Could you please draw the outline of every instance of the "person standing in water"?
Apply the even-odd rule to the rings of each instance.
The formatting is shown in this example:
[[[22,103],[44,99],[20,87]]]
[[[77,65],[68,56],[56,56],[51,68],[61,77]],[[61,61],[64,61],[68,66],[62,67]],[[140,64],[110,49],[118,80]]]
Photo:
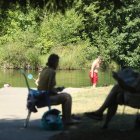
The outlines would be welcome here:
[[[98,80],[98,73],[102,60],[100,56],[98,56],[98,58],[93,61],[90,71],[89,75],[91,80],[92,86],[95,87],[97,86]]]

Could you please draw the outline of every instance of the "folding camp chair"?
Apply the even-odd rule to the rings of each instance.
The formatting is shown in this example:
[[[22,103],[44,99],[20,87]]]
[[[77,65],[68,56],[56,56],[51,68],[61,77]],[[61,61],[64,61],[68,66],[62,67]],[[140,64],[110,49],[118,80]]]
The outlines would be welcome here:
[[[26,119],[24,123],[24,128],[28,128],[27,127],[29,123],[30,117],[32,112],[35,112],[33,113],[37,112],[36,106],[38,108],[39,108],[43,107],[48,106],[49,110],[51,109],[50,101],[49,97],[49,93],[46,91],[41,91],[33,89],[30,88],[30,87],[25,73],[22,69],[21,72],[23,75],[25,79],[25,80],[28,90],[27,104],[28,114]],[[42,98],[45,98],[46,99],[46,103],[45,104],[38,101]]]
[[[124,94],[124,102],[123,104],[124,106],[122,114],[124,114],[125,110],[126,105],[127,106],[137,109],[136,117],[136,121],[138,119],[140,106],[140,91],[139,93],[137,89],[136,91],[136,81],[138,86],[138,82],[139,82],[137,78],[138,78],[140,74],[139,73],[134,71],[134,70],[130,68],[126,68],[124,69],[123,69],[116,73],[117,72],[113,72],[113,76],[114,78],[122,88],[123,90],[124,88],[123,96]]]
[[[136,116],[136,121],[139,115],[140,103],[140,93],[132,93],[127,91],[125,92],[124,93],[124,106],[122,114],[124,115],[125,111],[125,107],[127,106],[137,109]]]
[[[122,115],[124,115],[125,109],[126,105],[127,106],[137,109],[136,118],[136,123],[139,122],[140,120],[139,112],[140,106],[140,93],[133,93],[126,91],[124,93],[123,91],[124,99],[123,103],[118,100],[117,103],[118,101],[118,105],[124,105],[124,106],[123,110]],[[107,128],[109,123],[114,115],[115,112],[116,114],[116,109],[113,105],[113,108],[110,108],[110,111],[108,112],[107,113],[105,121],[102,127],[103,128],[105,128],[103,129]],[[138,124],[134,124],[136,125]]]

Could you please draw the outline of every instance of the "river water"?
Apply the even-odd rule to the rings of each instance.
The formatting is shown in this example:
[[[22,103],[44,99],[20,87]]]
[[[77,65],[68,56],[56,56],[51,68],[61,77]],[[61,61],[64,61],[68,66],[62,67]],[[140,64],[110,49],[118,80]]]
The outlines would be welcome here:
[[[58,70],[56,76],[56,81],[58,86],[73,87],[84,87],[91,86],[91,84],[89,76],[89,70]],[[25,79],[24,78],[20,71],[21,70],[0,70],[0,87],[3,87],[4,84],[8,83],[13,87],[26,87]],[[112,77],[112,73],[109,69],[108,71],[99,71],[99,81],[97,86],[104,86],[111,85],[115,83],[114,79]],[[32,74],[34,78],[37,78],[38,74],[38,71],[34,71],[28,70],[30,71],[26,71],[26,74]],[[28,81],[31,87],[36,87],[36,86],[33,79],[28,79]]]

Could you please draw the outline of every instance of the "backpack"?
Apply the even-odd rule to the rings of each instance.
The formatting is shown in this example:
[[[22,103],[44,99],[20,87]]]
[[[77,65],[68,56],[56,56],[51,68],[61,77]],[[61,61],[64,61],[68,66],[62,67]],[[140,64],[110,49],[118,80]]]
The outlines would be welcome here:
[[[63,123],[60,115],[60,111],[56,109],[52,109],[48,111],[43,114],[41,121],[42,128],[46,130],[62,130],[63,128]]]

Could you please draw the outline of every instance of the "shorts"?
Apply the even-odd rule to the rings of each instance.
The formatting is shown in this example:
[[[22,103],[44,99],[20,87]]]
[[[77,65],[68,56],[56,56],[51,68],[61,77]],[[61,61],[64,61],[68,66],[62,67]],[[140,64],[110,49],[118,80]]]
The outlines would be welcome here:
[[[98,73],[94,72],[93,75],[93,77],[91,77],[91,71],[89,74],[91,81],[92,84],[97,84],[98,80]]]

